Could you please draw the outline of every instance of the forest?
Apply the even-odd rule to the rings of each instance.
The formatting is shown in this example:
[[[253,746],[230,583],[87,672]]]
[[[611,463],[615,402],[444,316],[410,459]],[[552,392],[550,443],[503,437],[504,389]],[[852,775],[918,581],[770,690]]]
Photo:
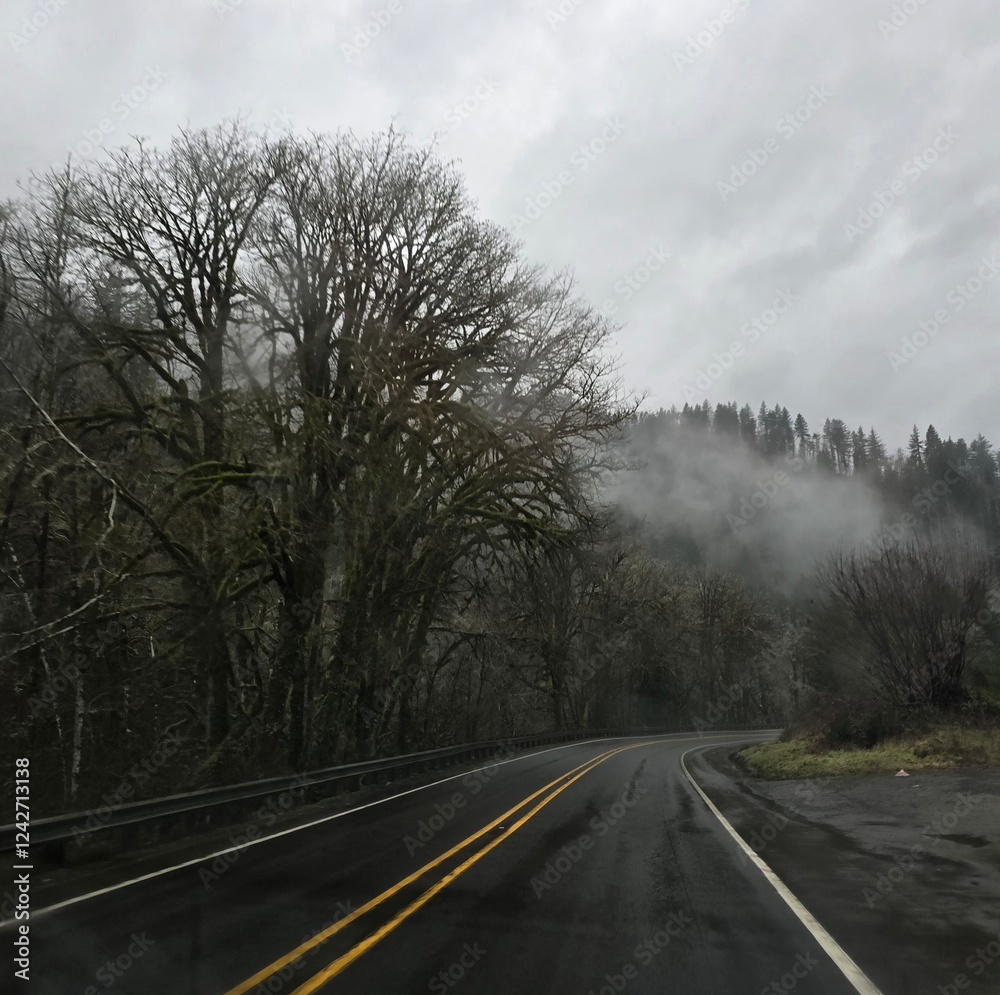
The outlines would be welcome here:
[[[963,709],[1000,693],[1000,455],[983,435],[955,441],[915,427],[906,448],[890,452],[876,431],[828,418],[820,430],[786,408],[717,403],[651,412],[616,376],[615,326],[576,292],[572,276],[527,263],[513,235],[479,216],[458,172],[398,132],[274,137],[237,123],[181,132],[163,149],[138,141],[104,157],[35,176],[18,199],[0,205],[0,706],[6,755],[31,755],[38,816],[83,809],[131,777],[144,797],[443,745],[553,730],[632,730],[787,722],[810,702],[862,696],[901,708]]]

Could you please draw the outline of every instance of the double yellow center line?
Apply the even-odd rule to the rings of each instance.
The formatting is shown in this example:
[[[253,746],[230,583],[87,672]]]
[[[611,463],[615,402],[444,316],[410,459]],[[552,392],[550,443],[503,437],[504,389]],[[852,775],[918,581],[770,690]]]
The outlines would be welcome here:
[[[542,800],[488,843],[438,880],[407,907],[293,991],[291,995],[308,995],[315,992],[359,958],[505,839],[515,832],[569,786],[602,763],[621,752],[649,744],[640,743],[610,750],[582,764],[529,795],[488,824],[453,847],[424,865],[357,909],[228,991],[224,995],[243,995],[272,976],[322,944],[356,920],[384,903],[410,885],[496,828],[502,826],[516,813],[543,795]]]

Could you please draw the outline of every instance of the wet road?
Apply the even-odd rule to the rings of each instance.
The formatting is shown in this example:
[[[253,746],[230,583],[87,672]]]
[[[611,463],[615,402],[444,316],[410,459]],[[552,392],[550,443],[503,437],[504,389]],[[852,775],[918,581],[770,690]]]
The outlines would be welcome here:
[[[545,993],[549,995],[796,992],[848,995],[859,990],[740,847],[685,776],[680,757],[688,751],[762,738],[754,733],[598,742],[551,749],[464,773],[351,812],[37,916],[32,920],[33,979],[15,990],[48,995],[113,993],[207,995],[246,993]],[[862,965],[877,962],[873,950],[848,951]]]

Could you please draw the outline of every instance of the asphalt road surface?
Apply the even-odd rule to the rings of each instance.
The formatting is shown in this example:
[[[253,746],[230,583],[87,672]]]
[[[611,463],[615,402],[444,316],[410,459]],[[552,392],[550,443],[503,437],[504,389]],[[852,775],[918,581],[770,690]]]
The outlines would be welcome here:
[[[847,995],[878,990],[847,978],[860,951],[824,948],[804,909],[797,914],[688,780],[680,758],[687,751],[762,738],[752,733],[596,742],[549,749],[447,779],[203,861],[32,916],[32,979],[25,984],[4,973],[4,989],[40,995],[213,995],[253,993],[458,993],[585,995],[815,993]]]

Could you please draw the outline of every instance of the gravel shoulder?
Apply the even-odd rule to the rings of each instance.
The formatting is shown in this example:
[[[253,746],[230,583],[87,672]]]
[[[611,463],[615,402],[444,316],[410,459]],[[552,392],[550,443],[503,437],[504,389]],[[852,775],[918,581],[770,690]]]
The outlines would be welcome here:
[[[739,747],[709,750],[688,759],[692,774],[751,848],[761,856],[888,995],[961,991],[975,995],[1000,992],[1000,772],[989,769],[963,769],[919,772],[907,777],[876,775],[772,781],[752,777],[733,758]]]

